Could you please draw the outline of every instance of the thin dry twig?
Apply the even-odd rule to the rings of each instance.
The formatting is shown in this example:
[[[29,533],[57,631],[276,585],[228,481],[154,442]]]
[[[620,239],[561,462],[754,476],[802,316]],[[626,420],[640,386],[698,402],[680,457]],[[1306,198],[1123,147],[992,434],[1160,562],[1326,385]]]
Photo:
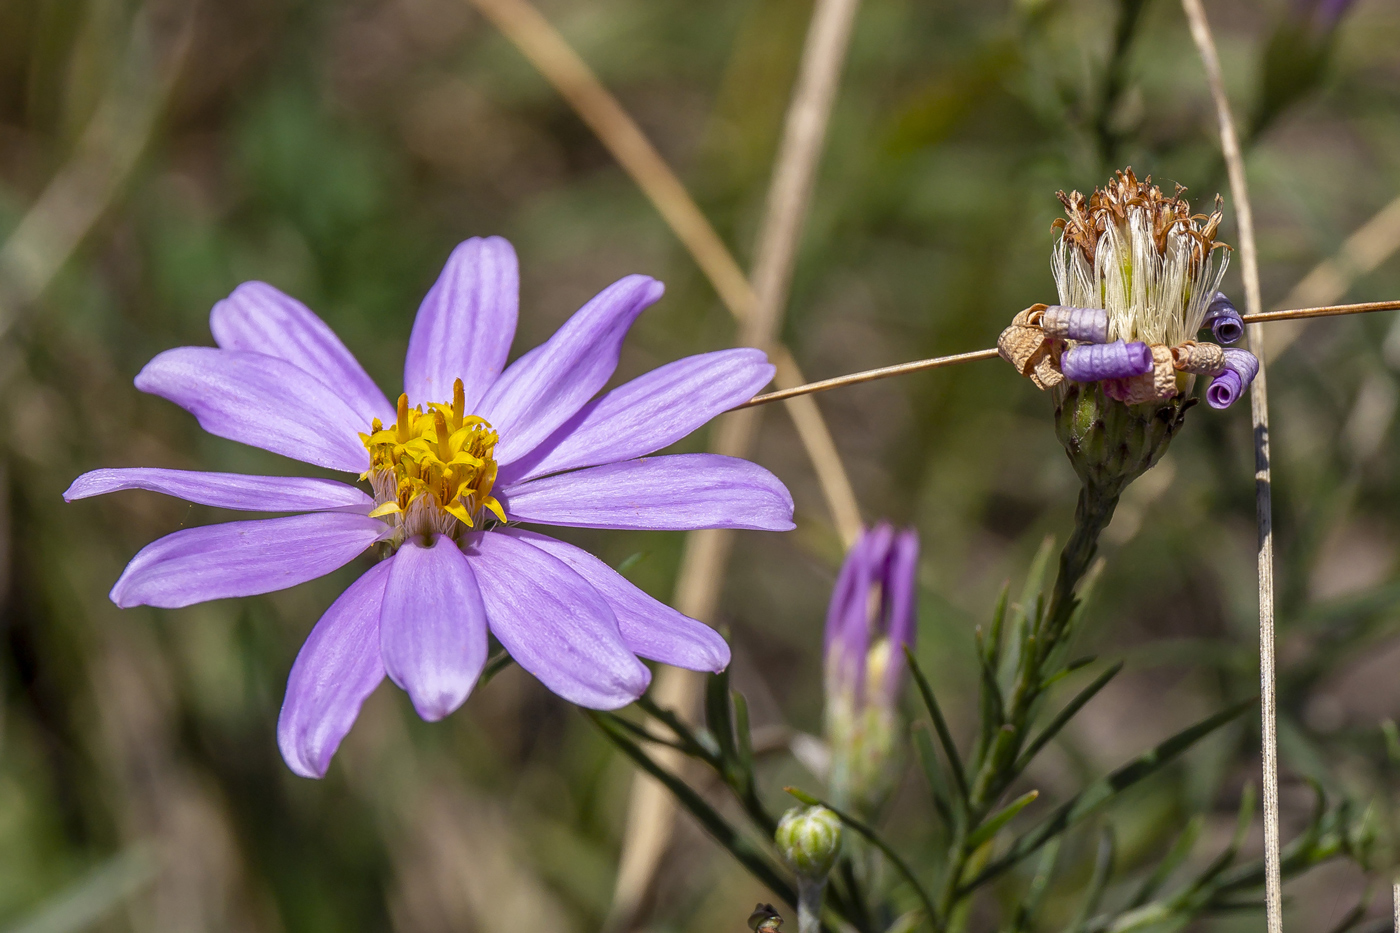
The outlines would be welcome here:
[[[171,30],[147,8],[138,9],[133,20],[129,44],[120,69],[81,136],[73,154],[52,179],[0,248],[0,338],[15,324],[22,310],[42,295],[122,189],[150,139],[183,64],[193,35],[194,7],[192,3]]]
[[[773,312],[761,310],[760,298],[735,259],[672,170],[630,116],[589,67],[545,17],[526,0],[470,0],[560,93],[640,188],[697,263],[741,328],[753,327],[756,334],[763,329],[745,322]],[[806,399],[787,406],[816,474],[835,527],[845,541],[853,540],[860,527],[859,509],[830,433],[815,404]],[[806,381],[788,353],[775,341],[775,333],[764,340],[745,340],[741,343],[766,348],[779,369],[775,381],[781,389]],[[769,268],[778,272],[779,265],[771,262]]]
[[[1262,359],[1251,392],[1256,461],[1256,508],[1258,523],[1258,558],[1263,796],[1264,812],[1266,909],[1268,933],[1283,933],[1282,910],[1277,748],[1272,516],[1271,511],[1271,473],[1263,324],[1257,319],[1248,324],[1249,343]],[[1237,216],[1247,313],[1258,316],[1262,308],[1253,217],[1241,147],[1224,87],[1219,58],[1201,0],[1182,0],[1193,40],[1197,45],[1217,111],[1222,148]]]
[[[980,360],[997,358],[999,354],[994,348],[908,362],[840,376],[760,395],[738,406],[734,411],[778,401],[786,401],[799,396],[813,394],[836,388]],[[1400,309],[1400,300],[1282,310],[1243,315],[1246,324],[1280,322],[1327,316],[1334,316]]]
[[[859,0],[819,0],[812,16],[772,178],[757,247],[754,276],[756,302],[750,315],[740,318],[740,343],[768,349],[777,368],[776,382],[784,388],[802,384],[804,380],[789,352],[776,341],[800,239]],[[676,810],[664,790],[654,782],[638,780],[634,785],[618,877],[607,929],[622,929],[631,923],[669,842]],[[734,532],[708,529],[689,534],[677,582],[675,605],[684,614],[707,621],[714,617]],[[853,494],[814,402],[806,396],[789,401],[789,411],[810,453],[814,439],[830,446],[829,458],[811,458],[822,485],[840,484],[847,493],[839,498],[828,495],[836,525],[847,547],[853,544],[861,525]],[[761,412],[748,410],[730,413],[718,426],[711,450],[729,456],[747,456],[757,432]],[[687,715],[697,701],[702,678],[691,672],[668,668],[657,675],[656,698]]]
[[[1313,304],[1322,305],[1338,301],[1343,298],[1357,279],[1373,271],[1400,250],[1400,197],[1397,197],[1345,240],[1335,255],[1322,261],[1295,285],[1283,302],[1284,307]],[[1300,323],[1270,329],[1264,348],[1266,358],[1273,360],[1300,337],[1307,324]]]

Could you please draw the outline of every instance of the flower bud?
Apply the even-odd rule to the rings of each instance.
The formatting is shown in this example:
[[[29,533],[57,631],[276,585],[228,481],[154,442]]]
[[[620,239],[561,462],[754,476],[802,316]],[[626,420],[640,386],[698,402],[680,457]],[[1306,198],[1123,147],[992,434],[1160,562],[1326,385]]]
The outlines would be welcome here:
[[[788,866],[802,878],[809,880],[824,880],[834,865],[840,850],[841,840],[841,822],[834,812],[821,806],[791,808],[781,819],[775,833],[775,839],[778,849]]]
[[[837,805],[868,813],[879,807],[892,785],[899,759],[897,702],[902,682],[901,650],[914,642],[918,537],[911,531],[898,532],[883,522],[864,534],[850,550],[834,588],[828,612],[825,640],[825,732],[832,756],[828,787]]]

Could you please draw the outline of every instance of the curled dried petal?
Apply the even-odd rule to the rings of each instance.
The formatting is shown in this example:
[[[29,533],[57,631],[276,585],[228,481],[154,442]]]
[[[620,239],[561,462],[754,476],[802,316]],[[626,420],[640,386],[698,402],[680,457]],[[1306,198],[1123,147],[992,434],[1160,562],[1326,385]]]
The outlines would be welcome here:
[[[1039,328],[1013,324],[1002,332],[998,339],[998,353],[1014,366],[1021,375],[1028,375],[1048,352],[1046,341],[1043,333]]]
[[[1050,351],[1040,359],[1033,370],[1028,374],[1033,383],[1040,389],[1044,390],[1054,387],[1063,381],[1064,377],[1059,368],[1059,355],[1053,341],[1050,345]]]
[[[1155,345],[1150,348],[1152,359],[1152,368],[1150,372],[1138,376],[1123,380],[1121,401],[1129,405],[1168,400],[1176,396],[1178,389],[1172,351],[1164,345]]]
[[[1171,348],[1175,369],[1188,373],[1213,376],[1219,374],[1225,367],[1224,358],[1225,350],[1216,344],[1192,341],[1188,341],[1178,346]]]
[[[1107,311],[1103,309],[1081,308],[1051,304],[1044,312],[1040,322],[1042,328],[1048,336],[1090,343],[1107,343],[1108,323]]]
[[[1217,409],[1224,409],[1230,407],[1250,385],[1257,374],[1259,366],[1258,360],[1249,351],[1237,349],[1225,349],[1224,370],[1213,381],[1206,394],[1208,404]]]
[[[1207,309],[1203,325],[1210,327],[1216,339],[1223,345],[1229,345],[1238,341],[1244,335],[1244,323],[1240,313],[1227,296],[1222,292],[1217,292]]]
[[[1040,326],[1043,313],[1048,306],[1042,303],[1037,303],[1017,313],[1012,322],[1012,326],[1036,327]]]
[[[1079,382],[1091,382],[1108,379],[1118,379],[1136,376],[1151,372],[1153,368],[1153,354],[1147,344],[1140,342],[1126,342],[1122,340],[1103,344],[1082,344],[1071,348],[1064,353],[1061,360],[1061,370],[1066,378]]]

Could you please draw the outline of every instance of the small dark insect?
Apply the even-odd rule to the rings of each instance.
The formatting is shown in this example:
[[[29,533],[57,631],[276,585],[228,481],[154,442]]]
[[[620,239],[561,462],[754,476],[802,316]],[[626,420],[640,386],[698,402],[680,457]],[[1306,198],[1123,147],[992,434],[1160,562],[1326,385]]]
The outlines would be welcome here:
[[[748,919],[748,927],[755,933],[778,933],[783,923],[783,918],[777,912],[771,904],[758,903]]]

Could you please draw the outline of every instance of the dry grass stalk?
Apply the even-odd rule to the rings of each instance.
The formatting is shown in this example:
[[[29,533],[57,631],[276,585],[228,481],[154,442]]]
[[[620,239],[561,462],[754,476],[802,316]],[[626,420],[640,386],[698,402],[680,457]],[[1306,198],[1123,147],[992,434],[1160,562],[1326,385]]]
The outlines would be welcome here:
[[[133,20],[131,38],[121,69],[97,107],[69,160],[63,165],[0,248],[0,338],[11,328],[24,307],[40,297],[120,192],[147,145],[184,64],[192,40],[195,4],[190,4],[168,35],[150,9],[139,9]]]
[[[776,339],[791,280],[792,271],[858,0],[821,0],[814,13],[776,167],[756,259],[753,289],[681,183],[614,98],[544,17],[524,0],[471,0],[562,94],[635,180],[694,257],[740,324],[740,343],[767,348],[778,370],[775,380],[781,389],[805,382],[789,352]],[[639,780],[634,787],[609,928],[629,926],[669,841],[674,811],[663,791],[652,782]],[[830,434],[812,399],[803,397],[789,401],[789,411],[816,471],[838,532],[848,546],[860,531],[859,510]],[[701,619],[713,618],[732,537],[727,531],[703,531],[689,535],[674,600],[680,611]],[[734,412],[718,426],[712,451],[735,456],[746,455],[758,428],[758,411]],[[658,702],[685,710],[693,706],[700,678],[666,668],[653,688]]]
[[[1248,341],[1261,357],[1259,371],[1250,389],[1256,457],[1256,509],[1258,521],[1258,559],[1263,793],[1265,849],[1266,912],[1268,933],[1283,933],[1282,910],[1276,718],[1276,687],[1274,637],[1273,547],[1271,507],[1271,480],[1266,372],[1263,358],[1264,327],[1257,321],[1248,324]],[[1223,82],[1219,58],[1201,0],[1182,0],[1193,40],[1197,45],[1217,111],[1222,147],[1238,221],[1241,258],[1247,313],[1258,314],[1262,310],[1255,231],[1241,147]]]
[[[1331,304],[1344,297],[1356,279],[1370,273],[1400,250],[1400,198],[1396,198],[1345,240],[1336,255],[1322,261],[1295,285],[1283,302],[1284,307]],[[1271,361],[1297,340],[1306,326],[1304,321],[1270,329],[1264,349],[1266,357]]]
[[[697,263],[726,307],[740,323],[741,337],[746,337],[745,324],[759,314],[760,299],[735,259],[667,163],[597,76],[544,16],[526,0],[470,0],[562,96],[632,178]],[[790,404],[789,411],[817,475],[834,524],[843,539],[850,542],[859,531],[859,511],[830,433],[813,403]],[[794,363],[786,367],[779,365],[775,382],[781,388],[799,385],[806,381]],[[743,345],[764,346],[777,361],[781,349],[771,337],[767,340],[742,340]]]

